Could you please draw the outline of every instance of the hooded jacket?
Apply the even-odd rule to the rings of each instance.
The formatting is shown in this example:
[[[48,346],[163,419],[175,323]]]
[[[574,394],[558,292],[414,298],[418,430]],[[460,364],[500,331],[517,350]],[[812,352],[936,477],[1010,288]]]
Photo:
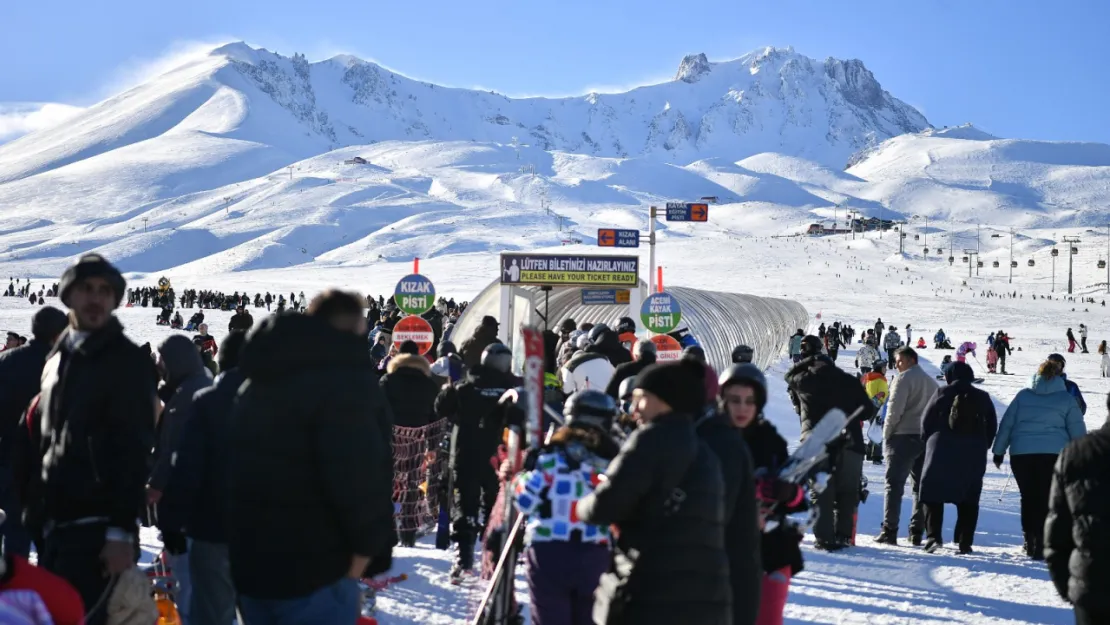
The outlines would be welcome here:
[[[890,387],[890,394],[887,414],[884,424],[883,433],[885,441],[896,435],[907,435],[920,436],[922,432],[922,421],[929,402],[937,391],[938,385],[935,379],[924,371],[919,364],[914,366],[897,375]]]
[[[462,343],[459,348],[459,353],[463,360],[464,365],[469,369],[480,364],[482,354],[486,347],[492,344],[500,342],[497,335],[498,327],[489,325],[480,325],[474,331],[473,335]]]
[[[575,354],[560,371],[563,382],[563,392],[568,395],[577,391],[591,389],[605,391],[614,375],[615,369],[605,355],[596,351],[592,352],[588,348]]]
[[[1010,404],[1001,421],[993,448],[994,455],[1005,455],[1008,449],[1011,455],[1036,454],[1058,454],[1069,442],[1086,434],[1086,429],[1082,414],[1075,400],[1067,390],[1062,377],[1058,376],[1051,379],[1045,379],[1038,375],[1033,377],[1029,388],[1021,390]]]
[[[852,376],[841,370],[826,356],[814,356],[805,359],[792,367],[786,375],[789,395],[801,421],[801,436],[803,441],[820,420],[833,408],[838,408],[848,415],[852,415],[857,409],[862,408],[856,418],[850,421],[846,427],[853,450],[864,453],[862,422],[871,419],[877,410],[861,384]]]
[[[598,353],[604,355],[609,362],[614,368],[620,365],[632,362],[632,357],[630,352],[623,347],[616,332],[609,330],[601,332],[597,342],[583,350],[589,353]]]
[[[176,450],[183,427],[192,414],[194,393],[211,385],[211,377],[201,360],[200,355],[193,343],[183,335],[171,335],[158,348],[165,372],[164,381],[157,394],[165,404],[157,426],[157,441],[154,448],[153,463],[149,484],[154,489],[165,491],[169,481],[172,457]]]
[[[240,594],[261,599],[290,599],[310,594],[345,577],[355,554],[373,557],[367,576],[389,569],[395,537],[392,499],[391,414],[373,373],[369,354],[361,337],[335,329],[324,320],[313,316],[288,313],[267,318],[253,331],[243,349],[240,366],[247,380],[240,389],[233,421],[230,491],[231,495],[229,549],[233,582]]]
[[[884,336],[883,345],[884,350],[889,351],[899,348],[903,344],[900,336],[896,330],[890,331]]]
[[[431,369],[427,360],[420,356],[409,354],[400,354],[391,360],[387,368],[387,374],[380,379],[380,384],[392,411],[394,425],[409,428],[419,428],[427,425],[436,419],[434,404],[440,388],[432,378]]]
[[[641,355],[640,359],[635,361],[622,364],[617,366],[605,390],[606,393],[615,399],[619,399],[619,392],[620,386],[626,379],[635,377],[647,367],[657,362],[657,355],[654,353],[646,353]]]
[[[594,621],[611,625],[724,625],[732,622],[732,601],[725,538],[724,488],[719,460],[699,437],[689,417],[672,414],[663,415],[632,433],[606,471],[607,479],[577,503],[577,515],[589,524],[617,526],[610,570],[602,576],[595,595]]]
[[[795,334],[790,337],[789,342],[789,356],[795,356],[800,355],[802,342],[804,335],[800,334]]]
[[[968,364],[955,363],[949,376],[952,380],[948,385],[938,388],[925,410],[922,425],[922,437],[927,442],[920,484],[920,501],[958,504],[979,499],[987,464],[987,454],[996,433],[998,422],[993,402],[988,393],[973,386],[974,373]],[[958,397],[962,408],[964,400],[970,401],[982,423],[982,430],[973,434],[954,431],[950,425],[951,410]]]
[[[514,376],[479,364],[467,372],[463,382],[453,386],[443,387],[435,401],[435,414],[450,420],[454,427],[455,449],[453,453],[453,468],[461,480],[470,480],[481,471],[490,468],[489,460],[496,452],[501,443],[504,424],[503,413],[497,402],[506,391],[519,385],[521,381]]]

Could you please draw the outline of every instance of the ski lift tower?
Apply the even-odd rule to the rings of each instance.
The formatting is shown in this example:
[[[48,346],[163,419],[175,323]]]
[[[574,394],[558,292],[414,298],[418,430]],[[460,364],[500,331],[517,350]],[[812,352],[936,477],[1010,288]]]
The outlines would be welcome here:
[[[1068,295],[1072,294],[1073,290],[1073,258],[1078,252],[1078,248],[1074,245],[1081,242],[1079,237],[1070,237],[1066,236],[1062,238],[1068,247],[1069,268],[1068,283]]]
[[[963,252],[968,257],[969,277],[973,277],[971,272],[973,264],[976,268],[976,277],[978,274],[978,268],[977,259],[979,255],[979,251],[975,249],[964,249]]]

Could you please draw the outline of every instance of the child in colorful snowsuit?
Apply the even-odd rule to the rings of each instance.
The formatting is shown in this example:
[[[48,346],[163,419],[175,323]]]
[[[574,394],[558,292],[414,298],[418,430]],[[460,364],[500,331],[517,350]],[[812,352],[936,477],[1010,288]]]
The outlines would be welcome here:
[[[992,345],[988,350],[986,356],[986,363],[988,372],[992,374],[996,373],[996,368],[998,360],[998,354]]]
[[[513,489],[516,506],[522,514],[529,515],[525,533],[527,571],[526,575],[531,601],[531,620],[534,625],[592,625],[593,595],[602,574],[608,570],[610,559],[609,528],[588,524],[578,519],[576,512],[577,502],[594,490],[609,462],[620,449],[609,435],[617,410],[615,399],[597,389],[576,392],[567,400],[564,412],[567,423],[553,434],[549,442],[534,459],[529,458],[525,471],[514,480]]]
[[[975,342],[963,342],[956,352],[956,361],[966,363],[966,357],[969,352],[974,357],[977,355],[975,350],[977,346]]]
[[[877,409],[876,416],[874,420],[879,426],[880,433],[886,413],[886,404],[889,392],[889,386],[885,373],[886,362],[878,360],[873,366],[871,372],[863,375],[862,382],[868,395]],[[866,452],[866,457],[876,464],[882,464],[883,458],[882,443],[881,439],[877,441],[871,440],[865,440]],[[870,425],[866,432],[872,431]]]

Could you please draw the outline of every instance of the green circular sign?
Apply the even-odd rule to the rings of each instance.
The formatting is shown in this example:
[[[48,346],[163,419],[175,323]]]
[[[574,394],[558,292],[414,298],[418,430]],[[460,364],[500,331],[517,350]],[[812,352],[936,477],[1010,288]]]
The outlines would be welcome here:
[[[427,278],[419,274],[411,274],[401,279],[396,286],[394,299],[398,307],[407,314],[420,315],[434,307],[435,301],[435,291],[433,283]]]
[[[646,298],[641,307],[641,319],[646,329],[657,334],[666,334],[679,326],[681,319],[681,310],[678,300],[668,292],[658,292]]]

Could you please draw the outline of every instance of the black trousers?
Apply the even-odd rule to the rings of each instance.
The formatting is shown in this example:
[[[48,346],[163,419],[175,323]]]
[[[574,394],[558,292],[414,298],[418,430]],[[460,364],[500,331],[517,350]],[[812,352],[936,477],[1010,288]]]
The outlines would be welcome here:
[[[104,570],[100,555],[105,543],[105,524],[91,524],[53,530],[44,541],[44,548],[39,560],[39,565],[69,582],[81,596],[87,612],[86,625],[104,625],[107,620],[107,597],[111,580],[104,576]]]
[[[956,505],[957,513],[957,519],[954,531],[953,540],[961,547],[972,547],[979,514],[979,499],[961,503]],[[923,502],[927,538],[943,543],[942,531],[944,514],[944,504],[936,502]]]
[[[1010,461],[1014,477],[1021,494],[1021,521],[1023,533],[1028,545],[1043,545],[1044,526],[1048,510],[1053,471],[1058,454],[1023,454],[1010,457]]]
[[[1077,606],[1074,608],[1075,620],[1076,625],[1102,625],[1110,622],[1110,612],[1094,612]]]

